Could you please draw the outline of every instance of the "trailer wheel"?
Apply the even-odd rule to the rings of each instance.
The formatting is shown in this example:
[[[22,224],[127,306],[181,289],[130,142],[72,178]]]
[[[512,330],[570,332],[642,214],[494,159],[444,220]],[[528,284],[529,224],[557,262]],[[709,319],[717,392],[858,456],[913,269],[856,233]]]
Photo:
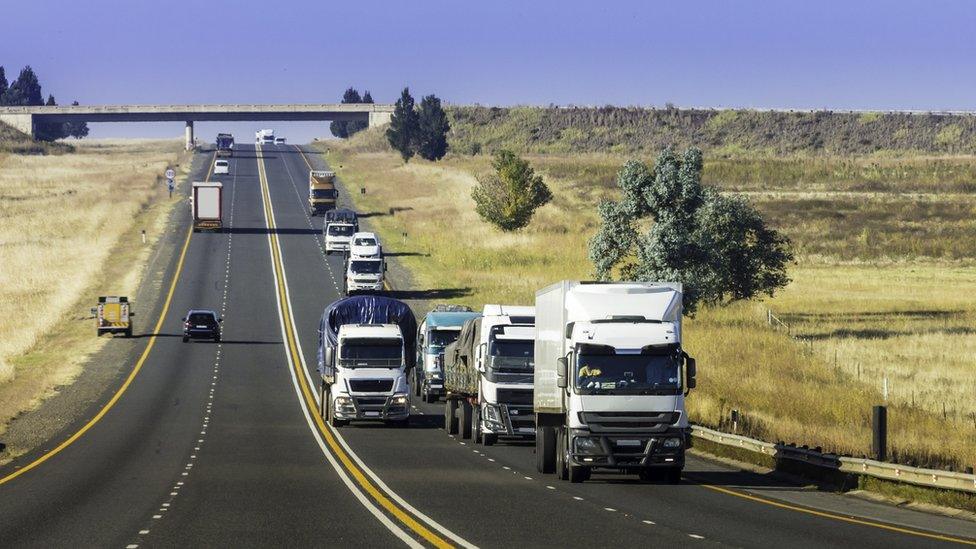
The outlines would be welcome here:
[[[665,479],[668,484],[675,485],[680,484],[681,480],[682,468],[678,467],[666,468]]]
[[[456,415],[457,407],[457,401],[452,398],[445,398],[445,410],[444,414],[445,422],[445,429],[448,434],[453,435],[458,434],[458,423]]]
[[[555,448],[556,438],[555,429],[550,426],[536,427],[536,452],[537,470],[541,473],[550,474],[555,472]]]
[[[131,338],[133,333],[131,325],[130,327],[126,328],[125,333],[125,337],[130,338]]]
[[[462,440],[466,440],[471,439],[472,435],[471,426],[472,428],[472,404],[466,399],[462,399],[460,402],[460,416],[459,420],[460,436]]]

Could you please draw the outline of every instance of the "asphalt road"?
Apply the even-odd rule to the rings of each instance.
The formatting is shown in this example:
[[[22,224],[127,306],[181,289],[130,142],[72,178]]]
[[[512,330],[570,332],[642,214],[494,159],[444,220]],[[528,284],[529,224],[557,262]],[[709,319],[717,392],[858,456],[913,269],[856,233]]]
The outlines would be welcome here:
[[[948,538],[976,538],[976,524],[810,490],[690,457],[682,485],[644,484],[631,477],[597,474],[592,481],[575,486],[535,472],[532,445],[503,443],[486,449],[448,436],[442,429],[441,406],[416,403],[410,429],[359,423],[333,431],[316,418],[314,363],[318,321],[324,307],[339,296],[341,259],[322,253],[321,218],[309,218],[305,204],[308,166],[325,167],[318,154],[291,146],[238,146],[228,175],[212,177],[223,182],[227,232],[191,234],[182,263],[174,256],[166,277],[180,271],[161,330],[140,340],[131,357],[133,366],[147,345],[153,346],[118,400],[95,423],[88,423],[115,392],[110,390],[85,419],[71,425],[39,448],[0,469],[0,547],[41,546],[393,546],[646,546],[652,544],[757,546],[923,546],[952,544]],[[214,308],[225,318],[222,343],[181,342],[181,318],[190,307]],[[202,154],[192,179],[204,179],[210,162]],[[189,232],[173,236],[183,242]]]

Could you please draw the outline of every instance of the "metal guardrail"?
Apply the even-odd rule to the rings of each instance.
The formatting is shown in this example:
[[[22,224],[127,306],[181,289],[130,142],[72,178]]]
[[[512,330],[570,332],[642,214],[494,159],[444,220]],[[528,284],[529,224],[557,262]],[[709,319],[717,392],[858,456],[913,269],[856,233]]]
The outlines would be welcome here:
[[[769,456],[775,459],[787,459],[808,464],[817,467],[854,475],[868,476],[885,480],[901,482],[927,487],[976,493],[976,475],[963,473],[913,467],[867,459],[841,456],[798,447],[774,444],[740,435],[726,433],[699,426],[692,426],[692,436],[721,445],[740,448]]]

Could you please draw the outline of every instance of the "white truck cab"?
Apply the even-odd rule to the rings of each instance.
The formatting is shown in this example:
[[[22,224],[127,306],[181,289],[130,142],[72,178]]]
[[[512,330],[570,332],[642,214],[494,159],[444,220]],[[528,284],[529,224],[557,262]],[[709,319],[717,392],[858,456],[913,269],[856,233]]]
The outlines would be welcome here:
[[[476,362],[479,373],[478,408],[475,412],[474,440],[490,445],[499,437],[531,437],[535,435],[534,417],[532,407],[534,359],[534,333],[535,307],[489,304],[484,306],[481,319],[480,340],[476,357]]]
[[[386,267],[385,259],[373,257],[369,258],[351,257],[346,263],[345,283],[347,295],[365,292],[383,292]]]
[[[343,252],[349,250],[352,237],[356,231],[356,227],[353,223],[339,222],[329,222],[324,230],[325,236],[325,247],[327,255],[333,252]]]
[[[342,425],[351,420],[372,420],[406,422],[409,418],[409,389],[407,377],[404,343],[400,327],[395,324],[348,324],[340,326],[332,371],[331,388],[327,397],[330,417],[335,425]]]

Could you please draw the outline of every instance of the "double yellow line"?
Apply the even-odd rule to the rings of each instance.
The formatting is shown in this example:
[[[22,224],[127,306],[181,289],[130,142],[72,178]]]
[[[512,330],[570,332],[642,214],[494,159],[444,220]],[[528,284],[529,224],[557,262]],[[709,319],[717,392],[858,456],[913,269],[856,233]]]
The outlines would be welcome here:
[[[282,255],[276,229],[262,151],[257,146],[258,171],[269,233],[274,274],[277,282],[278,299],[281,309],[281,317],[286,338],[287,348],[303,398],[303,404],[308,410],[316,428],[323,437],[328,447],[357,485],[387,512],[409,529],[435,547],[454,547],[451,543],[422,524],[409,513],[398,505],[373,482],[369,478],[342,447],[321,416],[311,389],[301,368],[302,361],[300,356],[295,329],[292,323],[290,305],[286,289]]]
[[[104,417],[115,405],[130,386],[142,368],[155,344],[168,312],[182,269],[193,232],[191,227],[187,232],[171,282],[160,314],[145,348],[137,360],[136,364],[119,388],[100,410],[76,432],[55,447],[24,466],[5,476],[0,479],[0,485],[4,484],[39,466],[59,453],[79,439]],[[216,153],[213,155],[205,180],[209,180],[212,174]]]

